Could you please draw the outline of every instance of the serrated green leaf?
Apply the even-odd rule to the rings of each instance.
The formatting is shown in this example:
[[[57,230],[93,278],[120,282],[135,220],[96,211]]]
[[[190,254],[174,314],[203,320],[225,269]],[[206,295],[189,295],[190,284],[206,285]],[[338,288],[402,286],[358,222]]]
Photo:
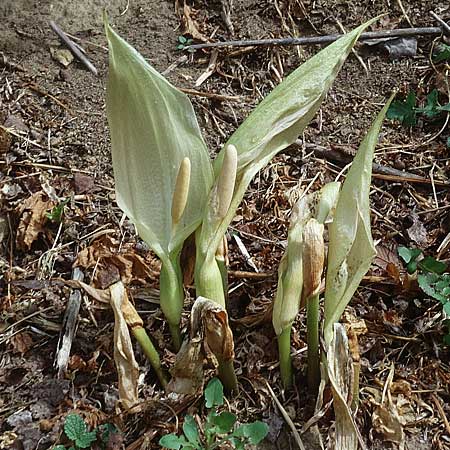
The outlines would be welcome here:
[[[425,258],[418,262],[418,266],[423,270],[428,272],[432,272],[438,274],[442,274],[446,271],[447,267],[447,265],[446,264],[442,262],[437,260],[430,256],[426,256]]]
[[[376,118],[361,144],[341,189],[335,212],[333,221],[329,227],[329,239],[328,262],[324,307],[324,331],[325,341],[328,346],[333,338],[333,326],[340,318],[345,308],[351,299],[361,280],[368,270],[376,252],[371,234],[369,194],[371,185],[372,163],[375,148],[382,123],[391,101],[391,97]]]
[[[218,378],[214,378],[209,381],[204,393],[205,397],[205,404],[207,408],[210,408],[223,405],[224,400],[223,397],[223,386]]]
[[[219,414],[214,416],[211,421],[216,427],[217,433],[222,434],[227,433],[231,431],[236,421],[236,416],[228,411],[224,411]]]
[[[69,414],[66,418],[64,425],[64,431],[67,437],[74,442],[82,436],[87,433],[87,427],[84,421],[79,415],[75,414]]]
[[[344,62],[363,30],[377,19],[374,19],[362,25],[322,50],[303,64],[290,75],[264,99],[230,138],[214,162],[214,170],[217,178],[221,170],[224,156],[228,145],[234,145],[238,152],[238,169],[232,201],[226,216],[217,223],[212,220],[209,210],[204,217],[201,231],[197,241],[198,249],[196,267],[196,284],[200,290],[196,294],[217,300],[201,288],[209,281],[207,275],[203,281],[203,271],[209,271],[219,244],[238,207],[253,176],[277,154],[295,141],[315,115]],[[211,206],[214,199],[210,200]]]
[[[165,448],[169,449],[178,450],[186,445],[187,443],[186,439],[182,436],[176,436],[178,435],[172,433],[164,436],[159,440],[159,445],[160,445]]]
[[[432,92],[427,95],[427,100],[424,108],[416,108],[416,112],[418,112],[423,113],[426,117],[431,118],[435,117],[435,116],[440,114],[438,102],[438,92],[435,88]]]
[[[66,447],[65,446],[60,444],[61,445],[58,445],[54,447],[53,446],[53,450],[66,450]]]
[[[75,443],[77,447],[82,449],[89,448],[93,442],[97,439],[96,431],[91,431],[93,432],[87,432],[80,436],[75,440]]]
[[[135,225],[139,234],[162,259],[174,249],[179,248],[186,238],[198,227],[212,183],[212,170],[207,149],[201,134],[192,105],[187,96],[176,89],[161,75],[145,61],[143,57],[114,31],[105,20],[105,27],[109,48],[109,69],[106,101],[108,121],[111,133],[112,155],[116,189],[117,203]],[[171,208],[176,179],[181,162],[186,156],[191,160],[191,171],[188,200],[181,221],[174,229],[172,225]]]
[[[438,50],[433,57],[433,61],[437,63],[443,61],[450,60],[450,46],[443,43],[439,46]]]
[[[268,434],[269,428],[267,424],[261,421],[257,421],[252,423],[242,425],[237,428],[233,434],[234,435],[240,437],[244,437],[252,444],[257,444],[263,440],[266,436]]]
[[[183,424],[183,431],[188,441],[192,443],[198,444],[198,440],[199,436],[197,425],[193,416],[189,415],[187,415]]]
[[[406,126],[412,126],[416,124],[416,110],[415,106],[416,102],[416,96],[414,92],[410,92],[407,97],[405,101],[398,100],[392,102],[386,114],[386,118],[393,120],[397,120]]]
[[[438,300],[444,304],[448,302],[449,298],[440,292],[436,290],[435,285],[440,279],[440,275],[433,273],[427,273],[423,274],[418,274],[418,283],[420,288],[429,296]]]

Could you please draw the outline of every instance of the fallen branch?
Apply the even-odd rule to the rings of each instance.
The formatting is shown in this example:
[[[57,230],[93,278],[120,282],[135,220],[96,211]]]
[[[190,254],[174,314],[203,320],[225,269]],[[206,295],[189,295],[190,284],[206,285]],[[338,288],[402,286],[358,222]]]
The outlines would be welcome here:
[[[194,44],[184,47],[187,49],[200,49],[222,47],[264,46],[271,45],[324,45],[335,41],[344,35],[341,34],[330,34],[332,35],[292,38],[266,39],[244,40],[235,40],[211,43]],[[410,28],[381,31],[367,32],[362,33],[359,39],[361,41],[373,39],[402,37],[419,36],[438,36],[443,33],[447,35],[446,30],[440,27],[423,27],[421,28]]]
[[[96,76],[98,76],[98,72],[95,67],[83,53],[80,46],[74,43],[61,29],[53,20],[49,22],[51,28],[57,35],[63,44],[67,46],[67,47],[71,52],[88,70]]]

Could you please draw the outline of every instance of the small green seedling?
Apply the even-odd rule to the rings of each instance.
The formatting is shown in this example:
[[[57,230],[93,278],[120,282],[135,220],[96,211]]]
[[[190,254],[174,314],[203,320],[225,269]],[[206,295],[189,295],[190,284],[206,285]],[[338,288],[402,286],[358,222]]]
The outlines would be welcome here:
[[[179,37],[178,35],[178,43],[176,47],[177,50],[186,50],[190,52],[195,52],[195,50],[194,49],[186,48],[189,46],[193,43],[193,39],[184,37],[185,36],[180,35]]]
[[[66,199],[58,203],[50,212],[46,213],[46,217],[53,222],[60,223],[61,223],[64,213],[64,209],[68,202],[69,202],[70,198],[66,198]]]
[[[74,444],[68,450],[72,450],[90,448],[92,443],[97,440],[97,434],[96,430],[89,432],[86,424],[80,416],[76,414],[71,414],[66,417],[64,427],[64,431],[66,435]],[[54,450],[66,450],[66,447],[62,445],[59,445],[54,448]]]
[[[389,119],[400,121],[403,125],[411,127],[417,124],[417,114],[421,114],[430,119],[438,117],[441,113],[450,111],[450,103],[441,106],[438,101],[438,91],[435,89],[428,94],[425,106],[422,108],[416,106],[416,94],[412,90],[408,95],[405,100],[397,100],[392,102],[387,112],[386,117]]]
[[[268,432],[268,426],[264,422],[258,421],[252,423],[236,426],[236,416],[228,411],[223,411],[218,414],[217,408],[223,405],[224,401],[223,390],[223,386],[218,378],[213,378],[208,384],[205,390],[205,405],[209,410],[206,422],[203,427],[203,436],[201,436],[199,429],[193,416],[186,415],[183,426],[183,434],[179,436],[174,433],[164,436],[160,439],[159,443],[163,448],[178,450],[211,450],[221,448],[221,446],[227,443],[237,450],[244,450],[247,444],[258,444],[264,439]]]
[[[407,270],[409,274],[413,274],[417,271],[417,279],[419,286],[424,293],[442,303],[444,312],[447,317],[450,317],[450,273],[446,273],[447,268],[446,264],[430,256],[426,256],[421,259],[418,258],[422,255],[422,250],[415,248],[411,249],[404,247],[398,247],[398,253],[407,265]],[[447,333],[444,337],[444,342],[450,346],[450,323],[447,319],[445,322],[448,329]]]
[[[54,447],[54,450],[74,450],[90,448],[95,441],[97,441],[97,433],[100,433],[100,448],[105,449],[111,433],[115,433],[119,430],[112,424],[108,423],[100,426],[92,431],[88,431],[87,423],[77,414],[71,414],[66,417],[64,425],[64,432],[68,439],[72,440],[72,444],[68,449],[63,445],[58,445]]]

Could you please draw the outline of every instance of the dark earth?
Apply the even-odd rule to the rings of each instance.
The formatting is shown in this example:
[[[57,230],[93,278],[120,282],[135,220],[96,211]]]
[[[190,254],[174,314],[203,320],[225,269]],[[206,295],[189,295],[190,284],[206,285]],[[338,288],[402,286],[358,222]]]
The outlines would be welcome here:
[[[188,27],[182,1],[104,0],[55,1],[1,0],[0,11],[0,223],[0,449],[47,449],[58,443],[67,444],[62,429],[68,413],[80,414],[91,429],[103,424],[114,424],[119,431],[95,448],[157,449],[160,436],[177,430],[187,412],[203,421],[205,412],[201,398],[167,397],[137,344],[134,349],[140,368],[139,396],[145,404],[139,413],[122,413],[117,407],[117,376],[113,356],[114,313],[84,295],[67,374],[60,380],[53,366],[59,333],[71,288],[67,284],[80,252],[97,242],[107,246],[113,254],[139,255],[146,266],[146,277],[127,272],[127,287],[167,368],[174,362],[168,329],[158,305],[158,261],[116,205],[105,106],[107,51],[101,16],[105,6],[114,28],[177,87],[197,91],[190,97],[211,153],[215,154],[257,103],[319,47],[271,46],[226,48],[218,52],[214,72],[198,87],[195,82],[206,71],[213,53],[211,49],[190,53],[176,50],[179,36],[209,41],[326,35],[352,29],[370,18],[384,14],[371,30],[439,26],[429,11],[450,22],[450,6],[442,1],[381,0],[368,2],[292,0],[186,1],[192,28]],[[233,330],[240,395],[228,399],[229,408],[242,423],[263,419],[271,429],[261,448],[287,449],[298,447],[288,426],[267,387],[268,382],[301,435],[307,449],[319,448],[317,430],[322,435],[324,448],[333,448],[334,416],[329,389],[324,390],[324,406],[314,423],[307,422],[314,414],[314,400],[308,394],[305,375],[306,355],[305,311],[301,311],[294,325],[293,342],[296,381],[294,391],[283,393],[279,377],[277,345],[269,314],[276,287],[276,271],[285,247],[290,208],[312,181],[311,191],[334,179],[351,159],[370,124],[394,89],[402,97],[413,90],[422,106],[431,90],[438,89],[440,105],[449,103],[448,62],[434,64],[432,56],[443,37],[418,37],[417,55],[391,60],[383,49],[357,45],[359,59],[350,55],[317,116],[301,137],[303,144],[286,149],[255,177],[229,230],[230,284],[230,317]],[[448,332],[441,303],[423,293],[407,275],[397,247],[419,248],[427,255],[448,263],[450,222],[448,114],[432,120],[421,116],[416,126],[410,128],[386,119],[374,161],[396,173],[374,173],[372,194],[372,230],[379,254],[343,317],[348,326],[362,327],[365,332],[358,337],[361,358],[360,401],[356,421],[367,449],[450,449],[449,348],[443,340]],[[99,74],[97,78],[75,59],[66,68],[51,55],[64,48],[48,24],[52,19],[84,48]],[[68,199],[61,222],[39,215],[35,234],[24,228],[23,210],[51,204],[52,199]],[[95,264],[82,268],[85,283],[104,288],[124,275],[117,266],[113,272]],[[384,410],[403,431],[402,440],[392,438],[376,419]],[[186,331],[195,290],[188,288],[183,321]],[[236,244],[233,234],[239,236],[252,258],[257,274]],[[222,13],[223,5],[231,7],[228,21]],[[379,404],[388,391],[390,402]],[[410,174],[423,178],[421,182],[412,180]]]

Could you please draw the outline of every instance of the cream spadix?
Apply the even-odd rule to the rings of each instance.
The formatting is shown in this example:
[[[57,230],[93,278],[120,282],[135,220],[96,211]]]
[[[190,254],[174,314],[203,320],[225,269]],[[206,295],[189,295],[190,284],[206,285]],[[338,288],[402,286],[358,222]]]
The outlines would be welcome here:
[[[171,215],[172,213],[172,226],[175,227],[180,221],[186,206],[189,191],[191,168],[190,158],[186,157],[181,162],[176,180],[174,194],[173,192]]]
[[[234,190],[236,178],[237,166],[238,161],[237,156],[237,151],[235,145],[228,145],[226,149],[221,170],[219,176],[217,189],[218,203],[218,215],[222,220],[226,215],[230,206]]]

